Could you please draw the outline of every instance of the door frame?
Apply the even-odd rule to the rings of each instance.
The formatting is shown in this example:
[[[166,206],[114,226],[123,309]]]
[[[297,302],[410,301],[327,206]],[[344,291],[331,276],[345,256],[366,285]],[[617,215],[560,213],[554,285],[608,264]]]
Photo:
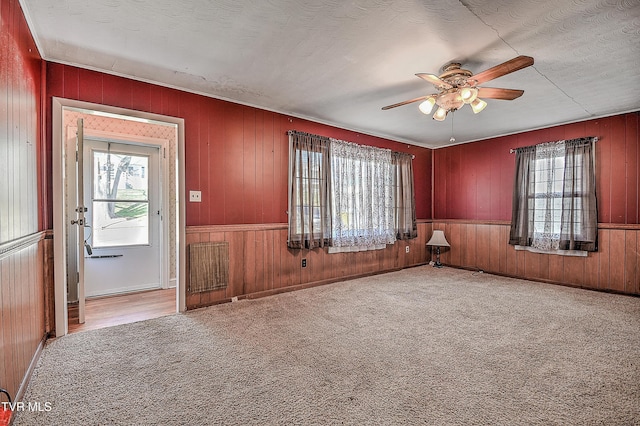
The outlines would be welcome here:
[[[177,247],[171,248],[164,244],[161,250],[162,276],[169,278],[169,266],[168,257],[170,249],[176,250],[176,310],[183,313],[186,309],[186,259],[185,236],[186,232],[185,209],[185,181],[184,158],[184,119],[139,111],[56,97],[52,100],[53,195],[54,255],[54,280],[55,320],[56,338],[68,333],[67,281],[66,250],[66,234],[67,228],[65,198],[66,185],[64,173],[64,166],[67,155],[75,155],[75,151],[68,154],[63,121],[63,109],[68,108],[82,109],[99,113],[129,118],[147,120],[176,125],[177,129],[176,174],[177,185],[176,206],[169,206],[168,196],[163,196],[162,204],[166,216],[171,209],[175,209],[177,229],[176,242]],[[135,143],[148,144],[153,138],[131,137],[126,139]],[[162,222],[164,239],[168,241],[170,220],[166,220]],[[104,132],[92,131],[87,132],[85,128],[85,136],[95,137]],[[163,169],[168,163],[168,159],[162,159]],[[168,169],[164,180],[168,189]]]
[[[170,240],[169,199],[169,155],[166,154],[169,145],[168,140],[149,137],[137,136],[98,130],[87,129],[83,130],[84,135],[83,146],[92,141],[107,143],[111,143],[133,147],[151,148],[159,151],[154,155],[158,155],[158,174],[160,180],[158,184],[159,207],[162,213],[162,219],[159,226],[160,230],[158,253],[159,253],[160,277],[160,288],[165,289],[169,288],[170,272],[169,252],[170,248],[169,244]],[[66,129],[72,133],[78,130],[75,126],[70,126]],[[93,170],[92,160],[89,159],[89,167]],[[85,280],[87,268],[85,259],[84,272],[85,270]],[[84,293],[86,296],[86,281],[84,284],[85,289]],[[84,255],[84,247],[81,247],[82,254]],[[85,211],[85,221],[87,217],[87,213]]]

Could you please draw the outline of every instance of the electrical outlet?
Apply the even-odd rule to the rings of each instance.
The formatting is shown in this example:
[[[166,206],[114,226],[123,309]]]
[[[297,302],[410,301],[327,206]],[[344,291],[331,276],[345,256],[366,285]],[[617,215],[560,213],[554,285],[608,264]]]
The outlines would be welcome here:
[[[307,264],[307,260],[308,259],[304,258],[302,260],[302,267],[305,268],[306,268]]]
[[[201,202],[201,191],[189,191],[190,198],[190,202]]]
[[[410,251],[410,246],[407,245],[405,248],[406,253],[409,253]]]

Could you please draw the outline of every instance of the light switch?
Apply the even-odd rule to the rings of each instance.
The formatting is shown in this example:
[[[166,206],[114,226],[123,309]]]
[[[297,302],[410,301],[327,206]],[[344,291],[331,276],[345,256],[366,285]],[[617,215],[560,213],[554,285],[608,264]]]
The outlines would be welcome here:
[[[191,191],[189,192],[190,196],[190,202],[201,202],[201,191]]]

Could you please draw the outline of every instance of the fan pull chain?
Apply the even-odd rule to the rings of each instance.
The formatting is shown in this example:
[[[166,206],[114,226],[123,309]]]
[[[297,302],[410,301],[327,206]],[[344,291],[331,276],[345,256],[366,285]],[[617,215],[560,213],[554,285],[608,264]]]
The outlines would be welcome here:
[[[455,142],[454,131],[454,123],[455,111],[452,111],[451,122],[452,126],[451,133],[450,142],[453,143]]]

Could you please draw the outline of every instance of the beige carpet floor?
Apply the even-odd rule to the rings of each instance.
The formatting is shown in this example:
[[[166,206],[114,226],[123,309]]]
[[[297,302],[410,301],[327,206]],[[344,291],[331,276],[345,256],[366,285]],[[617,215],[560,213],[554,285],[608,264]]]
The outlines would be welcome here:
[[[25,402],[50,403],[50,411],[17,413],[15,426],[30,425],[412,425],[629,425],[640,424],[640,298],[543,284],[448,268],[438,269],[425,266],[248,301],[231,303],[127,325],[69,335],[47,343],[25,396]]]

